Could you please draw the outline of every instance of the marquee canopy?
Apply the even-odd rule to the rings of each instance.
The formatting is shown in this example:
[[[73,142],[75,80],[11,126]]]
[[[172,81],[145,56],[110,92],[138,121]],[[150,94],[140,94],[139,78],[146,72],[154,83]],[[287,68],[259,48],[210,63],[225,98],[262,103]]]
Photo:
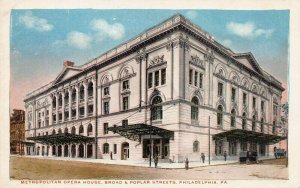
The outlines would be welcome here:
[[[45,144],[62,144],[79,143],[89,143],[94,141],[94,137],[89,137],[81,135],[72,134],[68,133],[61,133],[63,134],[48,135],[44,135],[42,136],[30,137],[26,139]]]
[[[225,139],[230,140],[238,140],[244,142],[248,142],[246,141],[252,142],[256,142],[262,144],[273,144],[285,139],[286,139],[286,137],[275,135],[268,134],[246,130],[238,129],[233,129],[235,130],[231,130],[223,132],[213,135],[213,139],[216,140],[227,138]]]
[[[162,137],[163,138],[174,139],[174,132],[169,130],[163,129],[158,127],[145,124],[133,124],[131,125],[123,126],[119,126],[109,127],[108,130],[118,134],[128,139],[141,142],[141,136],[144,135],[157,135]]]

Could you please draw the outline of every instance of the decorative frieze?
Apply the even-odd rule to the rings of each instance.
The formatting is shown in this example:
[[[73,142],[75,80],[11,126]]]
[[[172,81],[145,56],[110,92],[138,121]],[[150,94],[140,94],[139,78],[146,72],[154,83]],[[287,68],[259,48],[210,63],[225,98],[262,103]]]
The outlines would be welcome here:
[[[157,56],[156,56],[151,60],[150,61],[148,67],[149,68],[155,66],[161,65],[167,63],[164,59],[164,55],[159,56],[158,54]]]
[[[204,62],[204,61],[200,59],[197,55],[191,55],[191,57],[189,63],[198,67],[202,69],[205,69]]]

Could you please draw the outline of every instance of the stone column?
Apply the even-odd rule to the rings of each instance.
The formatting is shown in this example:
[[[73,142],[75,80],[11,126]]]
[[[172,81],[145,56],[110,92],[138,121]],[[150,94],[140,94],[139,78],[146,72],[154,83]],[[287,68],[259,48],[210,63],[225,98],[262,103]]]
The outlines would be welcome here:
[[[86,81],[85,80],[83,84],[84,86],[84,117],[87,117],[88,115],[88,111],[87,113],[88,109],[87,111],[88,107],[88,82]]]
[[[92,151],[93,151],[92,158],[96,158],[96,151],[97,147],[96,149],[96,144],[92,144],[92,148],[93,146]]]
[[[50,97],[51,101],[50,101],[49,116],[49,125],[53,125],[53,96],[51,95]]]
[[[76,153],[75,157],[78,158],[79,157],[79,153],[78,144],[75,145],[76,149]]]
[[[93,87],[93,116],[96,116],[96,104],[97,106],[96,101],[96,97],[98,96],[96,96],[97,82],[96,82],[95,78],[92,79]]]
[[[79,85],[77,85],[75,86],[76,92],[76,105],[75,103],[76,107],[76,120],[80,119],[79,118]]]
[[[62,111],[61,109],[62,113],[62,122],[66,121],[65,120],[65,112],[64,114],[65,108],[65,104],[64,97],[65,99],[65,94],[66,93],[62,92]]]
[[[68,89],[69,97],[69,107],[68,105],[69,111],[69,118],[68,116],[70,122],[72,119],[72,89],[70,88]]]
[[[59,121],[59,115],[58,111],[59,107],[58,100],[58,95],[59,97],[58,93],[55,94],[56,98],[56,125]]]
[[[64,149],[64,144],[61,146],[62,148],[61,152],[62,150],[62,155],[60,156],[64,157],[64,151],[65,147]]]

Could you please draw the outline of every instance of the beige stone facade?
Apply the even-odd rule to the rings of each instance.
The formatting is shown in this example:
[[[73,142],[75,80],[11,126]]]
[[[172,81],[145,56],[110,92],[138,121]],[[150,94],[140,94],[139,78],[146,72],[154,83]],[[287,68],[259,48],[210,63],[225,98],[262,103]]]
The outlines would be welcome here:
[[[40,143],[36,143],[34,147],[27,147],[26,154],[31,155],[57,155],[67,157],[83,157],[124,159],[131,160],[147,160],[149,155],[150,135],[143,135],[140,142],[129,139],[107,130],[106,127],[136,124],[146,124],[173,131],[175,136],[170,139],[164,139],[156,135],[151,135],[153,149],[152,153],[167,161],[181,162],[188,157],[190,161],[200,160],[200,154],[204,153],[208,157],[210,137],[211,155],[212,159],[217,159],[222,157],[225,150],[231,158],[236,158],[242,147],[240,141],[232,142],[223,139],[218,148],[212,135],[234,129],[242,129],[274,135],[279,134],[279,116],[280,101],[283,89],[280,82],[269,74],[262,70],[251,53],[239,54],[234,52],[218,43],[214,38],[182,16],[175,15],[143,33],[85,64],[81,66],[76,66],[71,62],[65,62],[63,70],[54,81],[26,95],[25,99],[26,115],[26,138],[40,137],[64,132],[72,133],[72,127],[76,129],[75,134],[94,138],[94,142],[86,143],[65,143],[54,146]],[[261,146],[252,143],[243,143],[247,150],[254,146],[263,155],[272,154],[272,146]],[[151,113],[150,109],[155,102],[157,108]]]

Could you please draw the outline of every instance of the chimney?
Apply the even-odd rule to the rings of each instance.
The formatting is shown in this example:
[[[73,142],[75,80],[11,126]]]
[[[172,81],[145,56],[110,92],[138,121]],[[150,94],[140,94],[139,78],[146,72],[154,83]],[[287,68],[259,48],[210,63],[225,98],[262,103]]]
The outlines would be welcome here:
[[[74,62],[68,61],[69,60],[65,61],[64,60],[64,64],[63,62],[64,66],[68,67],[67,66],[73,67],[74,66]]]

